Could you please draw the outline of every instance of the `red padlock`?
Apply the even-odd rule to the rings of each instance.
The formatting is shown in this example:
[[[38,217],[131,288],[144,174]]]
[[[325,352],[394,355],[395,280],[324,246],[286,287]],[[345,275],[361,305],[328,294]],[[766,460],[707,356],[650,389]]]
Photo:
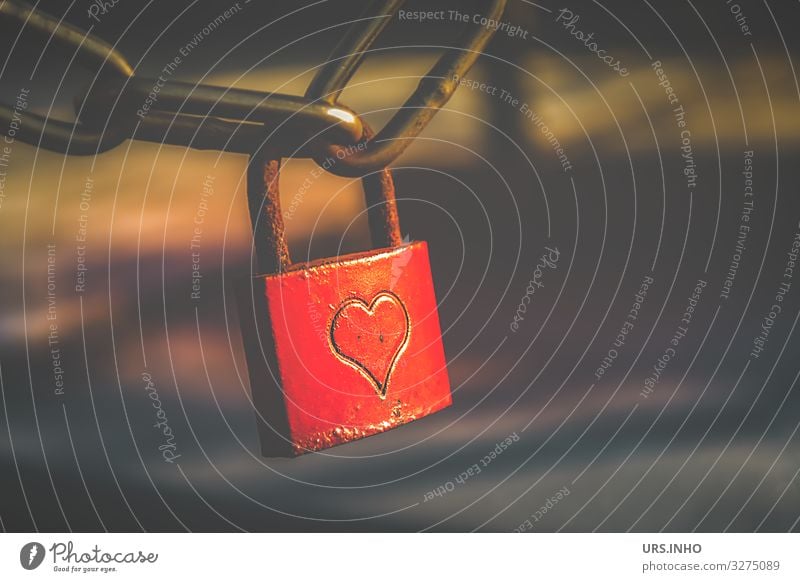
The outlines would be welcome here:
[[[452,401],[426,242],[402,243],[392,181],[389,170],[363,178],[373,244],[385,248],[306,263],[291,264],[284,236],[278,189],[279,161],[253,157],[249,171],[248,194],[254,230],[255,250],[260,272],[239,288],[238,304],[253,401],[257,416],[263,456],[288,456],[318,450],[378,433],[427,415],[450,405]]]

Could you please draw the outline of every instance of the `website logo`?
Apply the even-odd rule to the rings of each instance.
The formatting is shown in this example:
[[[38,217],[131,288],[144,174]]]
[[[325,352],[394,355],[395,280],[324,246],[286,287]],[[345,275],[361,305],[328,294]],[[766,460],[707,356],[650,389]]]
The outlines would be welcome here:
[[[20,552],[20,562],[23,568],[27,570],[33,570],[40,566],[45,557],[45,549],[43,545],[37,542],[30,542],[23,546]]]

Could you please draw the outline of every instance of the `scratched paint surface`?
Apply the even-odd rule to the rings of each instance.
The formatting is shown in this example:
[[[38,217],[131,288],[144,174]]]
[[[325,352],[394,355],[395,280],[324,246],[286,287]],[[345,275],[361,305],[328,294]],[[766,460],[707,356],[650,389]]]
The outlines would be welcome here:
[[[364,253],[333,262],[325,260],[297,267],[286,273],[259,278],[267,301],[275,352],[276,375],[280,378],[282,390],[279,395],[270,379],[250,378],[254,390],[269,390],[274,397],[267,406],[285,406],[288,423],[288,438],[295,454],[329,447],[383,431],[429,414],[450,405],[451,399],[426,243],[416,242],[396,249]],[[270,432],[262,430],[262,434],[271,439]]]

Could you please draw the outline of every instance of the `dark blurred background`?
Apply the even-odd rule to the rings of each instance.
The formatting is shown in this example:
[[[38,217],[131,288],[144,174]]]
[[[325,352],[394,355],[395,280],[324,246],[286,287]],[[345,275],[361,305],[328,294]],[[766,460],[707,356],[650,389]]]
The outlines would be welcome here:
[[[16,141],[10,147],[0,199],[0,485],[0,525],[6,530],[294,530],[775,531],[797,530],[800,517],[797,317],[800,283],[784,276],[800,218],[798,152],[800,129],[796,68],[800,6],[795,2],[571,2],[510,0],[503,21],[522,27],[515,37],[499,31],[468,76],[499,91],[461,88],[395,165],[402,230],[413,240],[428,240],[454,399],[452,408],[382,435],[293,460],[261,458],[231,284],[250,271],[250,238],[244,187],[246,156],[130,141],[99,157],[68,157]],[[235,14],[193,49],[172,79],[301,95],[363,2],[241,2]],[[142,76],[155,76],[202,28],[234,4],[228,1],[119,2],[92,20],[89,1],[41,1],[38,6],[115,44]],[[425,24],[396,17],[340,99],[380,128],[466,25],[449,18]],[[281,184],[284,208],[296,203],[286,228],[295,260],[367,249],[368,237],[359,183],[326,174],[304,187],[315,163],[293,158],[284,164]],[[70,121],[73,101],[95,74],[31,35],[2,35],[2,102],[12,105],[21,89],[29,89],[29,110]],[[678,326],[698,280],[707,282],[684,337],[651,393],[641,392]],[[208,179],[214,186],[202,232],[202,299],[192,300],[191,228]],[[144,375],[151,376],[176,439],[178,461],[164,463]],[[516,333],[510,325],[545,247],[559,249],[558,267],[546,271]],[[610,368],[596,377],[646,276],[653,279],[638,318]],[[407,10],[456,10],[471,16],[486,11],[486,2],[408,2]],[[660,62],[686,114],[687,128],[680,128],[652,63]],[[783,281],[790,283],[758,358],[750,355]],[[585,32],[630,72],[621,77],[569,31]],[[680,130],[689,129],[695,186],[686,177]],[[87,271],[83,292],[75,288],[83,228]],[[720,295],[734,255],[741,255],[727,300]],[[745,198],[745,152],[751,152],[753,198]],[[488,463],[481,461],[510,435],[515,442]],[[53,348],[63,371],[63,395],[55,383]],[[580,17],[569,30],[558,18],[562,8]],[[455,478],[477,463],[482,471],[461,482]],[[745,199],[754,201],[749,223],[741,220]],[[738,252],[740,225],[751,227]],[[516,106],[500,98],[501,90],[519,100]],[[570,164],[558,161],[553,138]]]

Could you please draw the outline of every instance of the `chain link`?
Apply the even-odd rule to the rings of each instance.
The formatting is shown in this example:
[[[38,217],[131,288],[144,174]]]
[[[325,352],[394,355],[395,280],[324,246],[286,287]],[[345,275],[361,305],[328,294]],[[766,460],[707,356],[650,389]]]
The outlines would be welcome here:
[[[280,151],[289,154],[308,141],[315,139],[324,139],[332,143],[349,144],[358,142],[363,134],[363,126],[358,116],[346,107],[289,95],[174,81],[160,84],[158,79],[131,77],[121,84],[115,81],[101,82],[88,93],[80,107],[80,120],[85,127],[99,128],[111,120],[112,127],[121,128],[130,136],[139,139],[184,145],[197,149],[211,149],[250,154],[260,147],[267,138],[272,142],[281,141]],[[149,98],[153,108],[143,109]],[[158,88],[157,99],[151,99],[154,89]]]
[[[319,160],[333,155],[339,162],[328,169],[337,174],[357,177],[385,167],[398,157],[458,88],[455,81],[471,67],[495,31],[482,25],[464,35],[463,48],[448,48],[403,106],[375,138],[368,139],[364,124],[354,112],[336,102],[374,42],[405,0],[375,0],[365,12],[369,17],[351,28],[318,72],[303,97],[174,81],[167,82],[135,76],[132,67],[114,47],[81,29],[16,0],[0,2],[0,19],[15,23],[21,32],[26,26],[49,43],[73,52],[76,59],[96,75],[85,97],[74,100],[79,119],[71,123],[30,113],[16,137],[21,140],[48,150],[77,155],[93,155],[112,149],[127,139],[251,154],[269,141],[271,151],[295,157],[314,157]],[[493,0],[487,17],[499,20],[507,0]],[[9,124],[14,110],[0,104],[0,124]]]

